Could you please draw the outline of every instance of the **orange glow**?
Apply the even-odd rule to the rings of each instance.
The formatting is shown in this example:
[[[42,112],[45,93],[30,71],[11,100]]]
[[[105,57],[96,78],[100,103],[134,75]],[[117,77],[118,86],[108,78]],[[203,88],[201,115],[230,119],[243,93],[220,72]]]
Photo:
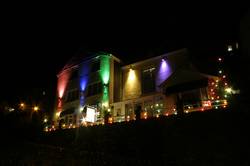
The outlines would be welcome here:
[[[147,119],[147,112],[144,112],[143,117],[144,115],[144,119]]]
[[[130,116],[128,115],[126,119],[128,121],[130,121]]]
[[[108,120],[108,123],[112,124],[113,122],[113,118],[111,116]]]
[[[207,101],[202,101],[203,108],[204,107],[210,107],[211,105],[211,101],[209,100]]]

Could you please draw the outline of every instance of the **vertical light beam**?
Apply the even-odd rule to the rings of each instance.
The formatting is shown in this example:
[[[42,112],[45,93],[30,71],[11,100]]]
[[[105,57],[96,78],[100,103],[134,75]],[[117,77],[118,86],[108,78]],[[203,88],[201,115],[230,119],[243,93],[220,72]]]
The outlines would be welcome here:
[[[101,60],[100,63],[100,74],[103,85],[103,95],[102,100],[103,106],[107,107],[109,102],[109,95],[108,86],[110,79],[110,57],[106,55],[102,55],[100,59]]]
[[[157,85],[159,85],[169,77],[171,73],[171,69],[169,63],[166,61],[168,60],[162,59],[160,63],[160,65],[157,77]]]

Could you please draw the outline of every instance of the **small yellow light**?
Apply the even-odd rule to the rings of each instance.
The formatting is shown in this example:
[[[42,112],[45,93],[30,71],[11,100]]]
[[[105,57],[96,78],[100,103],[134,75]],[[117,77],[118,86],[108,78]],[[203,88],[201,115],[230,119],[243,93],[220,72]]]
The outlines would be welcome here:
[[[48,121],[46,117],[44,120],[44,124],[45,123]]]
[[[128,115],[126,120],[129,121],[130,121],[130,116]]]
[[[40,110],[39,109],[39,107],[38,106],[34,106],[33,110],[36,111]]]
[[[59,117],[61,112],[57,112],[56,115],[56,117]]]
[[[24,107],[24,103],[21,103],[20,106],[23,107]]]
[[[228,93],[232,93],[232,88],[227,88],[224,90]]]

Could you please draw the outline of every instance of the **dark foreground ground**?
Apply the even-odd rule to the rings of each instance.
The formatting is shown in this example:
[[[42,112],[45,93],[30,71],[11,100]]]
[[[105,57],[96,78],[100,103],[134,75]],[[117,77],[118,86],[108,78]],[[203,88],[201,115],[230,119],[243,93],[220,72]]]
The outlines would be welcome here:
[[[1,141],[0,160],[0,165],[89,165],[93,166],[108,165],[137,165],[135,166],[160,165],[174,166],[177,165],[188,165],[211,166],[230,165],[245,166],[250,165],[250,115],[248,111],[239,111],[235,109],[212,110],[205,112],[188,113],[183,117],[171,116],[148,120],[146,121],[114,124],[107,126],[96,126],[85,128],[65,130],[45,133],[36,135],[28,140],[23,138],[22,131],[10,134]]]

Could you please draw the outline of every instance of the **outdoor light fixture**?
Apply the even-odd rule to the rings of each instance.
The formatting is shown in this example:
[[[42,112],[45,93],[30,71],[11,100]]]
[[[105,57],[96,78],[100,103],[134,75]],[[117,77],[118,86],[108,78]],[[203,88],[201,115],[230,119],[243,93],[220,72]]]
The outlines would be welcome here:
[[[156,76],[157,76],[157,80],[156,84],[159,85],[169,77],[171,73],[171,68],[169,62],[168,63],[167,59],[162,58],[160,62],[159,63],[159,69]]]
[[[62,75],[60,75],[58,79],[58,84],[57,86],[58,90],[58,94],[59,98],[62,98],[63,96],[67,85],[70,77],[70,73],[68,72],[64,72],[66,73],[62,73]]]
[[[103,102],[102,105],[104,107],[108,107],[108,102]]]
[[[228,52],[230,52],[234,49],[232,49],[232,45],[228,45],[228,50],[227,48]]]
[[[38,106],[34,106],[33,110],[36,111],[40,110],[39,109],[39,107]]]
[[[56,117],[59,117],[61,112],[57,112],[56,115]]]
[[[232,88],[227,88],[224,90],[228,93],[232,93],[233,89],[232,91]]]
[[[135,71],[131,68],[130,67],[128,77],[128,81],[133,82],[135,81],[136,76]]]

